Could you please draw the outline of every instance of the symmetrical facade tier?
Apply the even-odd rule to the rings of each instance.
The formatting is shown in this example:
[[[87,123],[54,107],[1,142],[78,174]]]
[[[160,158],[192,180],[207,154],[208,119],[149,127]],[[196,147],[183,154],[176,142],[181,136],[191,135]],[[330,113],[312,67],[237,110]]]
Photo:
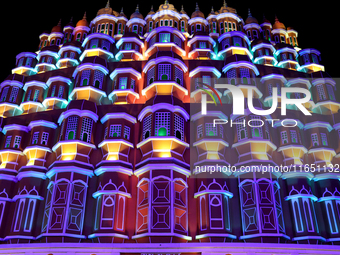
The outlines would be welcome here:
[[[245,21],[226,3],[217,11],[212,10],[206,18],[197,5],[190,18],[183,8],[179,11],[166,0],[156,12],[152,9],[144,18],[138,7],[128,20],[123,10],[116,12],[107,4],[90,23],[86,15],[75,25],[71,22],[63,27],[60,22],[52,30],[41,34],[37,52],[18,53],[13,71],[0,85],[1,144],[0,153],[0,254],[9,251],[13,254],[133,254],[340,254],[340,122],[340,98],[336,98],[337,81],[326,74],[319,50],[299,48],[298,32],[275,19],[274,24],[264,18],[261,23],[249,13]],[[243,115],[233,114],[233,106],[244,102],[234,100],[232,91],[220,88],[219,84],[234,85],[246,101]],[[285,93],[285,88],[304,88],[312,97],[299,106],[285,103],[284,99],[302,99],[303,93]],[[269,115],[255,115],[253,110],[269,110],[274,103],[279,107]],[[202,99],[208,106],[204,114],[201,110]],[[214,125],[217,120],[236,124]],[[302,114],[301,107],[305,108],[309,115]],[[271,172],[263,169],[280,169]]]

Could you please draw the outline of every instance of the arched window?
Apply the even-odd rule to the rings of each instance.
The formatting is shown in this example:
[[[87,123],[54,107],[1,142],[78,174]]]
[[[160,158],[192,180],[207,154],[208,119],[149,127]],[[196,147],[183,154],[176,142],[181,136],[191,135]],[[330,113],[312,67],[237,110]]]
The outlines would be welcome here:
[[[155,117],[155,135],[158,136],[169,136],[170,132],[170,112],[156,112]]]
[[[26,232],[30,232],[32,227],[33,219],[35,211],[35,207],[36,201],[35,199],[30,199],[29,201],[28,210],[26,216],[26,218],[24,227],[24,231]]]
[[[209,194],[209,206],[210,224],[210,228],[213,229],[223,229],[224,225],[223,220],[223,214],[222,195],[220,194]]]
[[[101,212],[101,217],[100,228],[103,229],[113,229],[114,222],[115,202],[115,196],[109,195],[104,195],[103,198],[103,200]]]
[[[200,198],[200,229],[202,230],[206,230],[207,228],[207,211],[206,200],[205,195],[203,196],[198,197]]]
[[[159,80],[170,80],[171,76],[171,64],[159,64],[158,67],[158,74]]]
[[[14,227],[13,231],[15,232],[19,231],[21,227],[21,223],[23,215],[23,212],[25,204],[25,199],[20,199],[18,202],[18,206],[16,212],[14,220],[15,220]]]
[[[150,114],[150,115],[144,118],[143,123],[143,140],[148,138],[151,134],[152,120],[152,114]]]

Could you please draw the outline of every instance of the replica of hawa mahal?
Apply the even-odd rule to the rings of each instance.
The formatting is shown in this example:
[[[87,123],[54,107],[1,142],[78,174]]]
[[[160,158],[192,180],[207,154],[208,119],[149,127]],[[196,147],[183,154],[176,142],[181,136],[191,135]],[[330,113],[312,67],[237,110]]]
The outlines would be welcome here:
[[[16,66],[0,86],[1,145],[0,150],[0,254],[106,254],[125,255],[168,254],[205,255],[340,254],[340,141],[340,106],[335,95],[336,82],[325,72],[318,49],[299,49],[297,31],[275,20],[274,25],[265,18],[260,22],[249,13],[245,21],[226,3],[216,12],[213,8],[207,17],[197,7],[191,16],[166,1],[155,12],[152,8],[145,18],[137,9],[128,19],[122,9],[120,13],[113,10],[108,3],[90,23],[86,15],[75,25],[71,22],[63,27],[59,24],[41,35],[37,53],[23,52],[16,56]],[[301,87],[309,90],[313,97],[304,105],[312,115],[307,117],[297,108],[291,107],[283,117],[278,110],[267,116],[254,115],[246,107],[245,116],[231,115],[232,98],[229,90],[216,91],[224,105],[218,110],[213,110],[210,102],[206,116],[190,108],[211,90],[201,82],[211,87],[221,81],[241,88],[246,98],[248,89],[253,91],[255,105],[266,110],[273,102],[273,88],[277,89],[280,103],[281,87]],[[303,171],[277,172],[242,172],[206,174],[193,171],[198,165],[203,166],[209,164],[231,165],[237,168],[264,164],[274,166],[292,166]],[[218,118],[242,121],[265,122],[261,127],[219,125],[214,128],[212,120]],[[286,123],[294,121],[297,126],[270,125],[269,119],[289,119]],[[290,93],[289,98],[301,98],[302,93]],[[304,170],[307,164],[318,170]]]

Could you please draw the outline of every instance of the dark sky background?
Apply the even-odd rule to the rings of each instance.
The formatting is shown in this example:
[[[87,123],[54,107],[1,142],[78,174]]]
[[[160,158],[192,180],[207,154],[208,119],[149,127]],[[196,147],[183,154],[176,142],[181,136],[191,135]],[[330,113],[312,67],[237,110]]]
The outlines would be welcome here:
[[[0,83],[4,80],[15,66],[15,56],[20,53],[26,51],[33,52],[37,51],[39,43],[39,35],[44,31],[51,31],[52,27],[56,25],[61,18],[62,26],[66,25],[72,16],[75,25],[82,17],[86,10],[89,23],[96,15],[97,11],[101,8],[105,7],[107,0],[86,1],[74,0],[45,1],[40,0],[28,1],[20,1],[6,1],[6,5],[2,7],[2,15],[0,15],[0,20],[2,27],[0,44],[2,51],[2,62],[0,74]],[[301,48],[314,48],[320,51],[325,70],[330,75],[335,78],[340,77],[339,62],[340,58],[339,43],[339,17],[340,13],[339,9],[335,6],[333,1],[323,1],[319,2],[311,1],[227,1],[227,5],[236,9],[238,13],[245,21],[248,15],[248,8],[250,8],[253,17],[255,17],[261,22],[264,13],[268,20],[273,24],[275,20],[275,14],[286,27],[293,27],[298,33],[298,41]],[[164,2],[159,0],[134,2],[130,1],[117,1],[111,0],[110,4],[113,9],[119,12],[122,7],[124,8],[124,13],[129,17],[135,10],[137,2],[139,4],[141,13],[145,16],[149,11],[152,4],[155,10]],[[215,0],[209,1],[197,0],[200,9],[207,17],[213,5],[216,11],[223,5],[223,0]],[[169,0],[170,4],[174,4],[176,9],[180,11],[182,3],[186,12],[190,17],[195,8],[196,1],[187,1]]]

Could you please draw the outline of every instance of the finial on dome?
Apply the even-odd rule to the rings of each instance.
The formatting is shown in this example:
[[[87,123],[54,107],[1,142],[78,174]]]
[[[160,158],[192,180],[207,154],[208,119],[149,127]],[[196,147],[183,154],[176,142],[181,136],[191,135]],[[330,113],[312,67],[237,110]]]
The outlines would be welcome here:
[[[252,17],[250,10],[250,8],[248,8],[248,16],[251,17]]]
[[[86,13],[85,11],[83,18],[83,20],[86,20],[87,19],[86,14]]]
[[[108,0],[105,8],[110,8],[110,5],[109,0]]]
[[[214,13],[214,9],[212,5],[211,9],[211,13]]]
[[[60,19],[57,26],[61,26],[61,19]]]
[[[163,4],[168,5],[169,4],[168,0],[165,0],[165,3]]]
[[[154,12],[153,5],[151,7],[151,11]]]
[[[139,4],[137,4],[136,11],[135,12],[139,13]]]
[[[122,6],[120,13],[123,13],[123,8]]]
[[[194,10],[198,11],[199,9],[198,3],[196,1],[196,9]]]
[[[227,7],[227,4],[225,0],[224,0],[223,7]]]
[[[279,21],[276,14],[275,15],[275,21]]]
[[[184,8],[182,4],[181,7],[181,11],[184,11]]]

